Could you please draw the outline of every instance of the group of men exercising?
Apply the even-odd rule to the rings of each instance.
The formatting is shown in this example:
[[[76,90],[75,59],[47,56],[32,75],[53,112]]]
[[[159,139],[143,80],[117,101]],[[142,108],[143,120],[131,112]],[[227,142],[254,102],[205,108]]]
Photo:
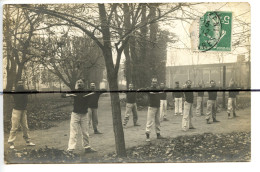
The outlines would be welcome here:
[[[146,127],[146,141],[150,143],[150,137],[152,126],[155,125],[155,130],[157,139],[165,139],[160,133],[160,121],[168,121],[167,114],[167,92],[172,92],[175,105],[175,115],[182,115],[182,130],[186,131],[190,129],[195,129],[192,123],[192,111],[194,95],[194,92],[198,92],[196,112],[197,116],[203,116],[203,100],[204,92],[208,91],[207,110],[205,119],[207,124],[211,124],[211,116],[214,122],[220,122],[216,119],[217,105],[217,91],[219,90],[213,80],[210,81],[210,87],[206,89],[200,83],[198,88],[192,88],[192,83],[190,80],[186,81],[184,88],[179,87],[179,82],[175,82],[176,86],[174,89],[166,88],[164,83],[160,83],[159,88],[157,78],[152,78],[151,87],[135,90],[133,84],[129,84],[129,88],[126,92],[126,109],[123,122],[123,126],[125,129],[132,112],[133,116],[133,122],[134,126],[141,126],[138,122],[137,103],[136,105],[138,92],[146,93],[148,97],[148,109]],[[90,146],[89,139],[88,127],[92,125],[95,134],[102,134],[98,129],[98,116],[97,112],[98,106],[98,101],[101,94],[107,92],[105,89],[100,90],[96,89],[95,83],[90,83],[90,90],[85,90],[84,81],[80,78],[75,85],[75,91],[68,94],[62,94],[62,98],[69,97],[73,97],[74,99],[73,110],[71,114],[70,127],[70,136],[67,150],[70,152],[74,151],[76,147],[78,130],[80,127],[82,135],[82,145],[84,148],[86,153],[97,152]],[[21,124],[23,132],[23,136],[28,146],[34,146],[35,144],[31,142],[29,138],[26,112],[26,108],[28,100],[28,95],[23,93],[19,94],[19,92],[26,92],[22,81],[19,81],[14,96],[14,106],[12,114],[12,127],[8,141],[10,149],[14,149],[14,143],[19,125]],[[232,118],[231,114],[233,113],[233,117],[237,117],[235,110],[236,108],[236,96],[238,95],[238,91],[229,91],[228,106],[228,119]],[[235,84],[232,80],[230,83],[230,90],[235,89]],[[183,100],[184,98],[184,106],[182,109]]]

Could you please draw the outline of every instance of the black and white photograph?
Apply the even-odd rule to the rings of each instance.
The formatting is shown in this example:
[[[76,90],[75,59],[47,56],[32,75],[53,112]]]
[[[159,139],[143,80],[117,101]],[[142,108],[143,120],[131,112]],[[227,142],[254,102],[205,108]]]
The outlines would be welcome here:
[[[3,135],[3,156],[5,164],[89,164],[120,163],[213,163],[230,162],[234,163],[251,161],[251,31],[251,8],[249,2],[141,2],[87,3],[14,3],[7,2],[2,5],[2,59]]]

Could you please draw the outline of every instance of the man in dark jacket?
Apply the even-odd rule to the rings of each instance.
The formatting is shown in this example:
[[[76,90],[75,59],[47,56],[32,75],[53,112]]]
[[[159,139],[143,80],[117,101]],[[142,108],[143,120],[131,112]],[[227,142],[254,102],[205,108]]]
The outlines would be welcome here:
[[[89,95],[84,92],[84,83],[82,79],[80,79],[76,82],[75,89],[76,93],[74,94],[70,94],[62,95],[62,97],[72,97],[74,98],[73,111],[71,115],[70,128],[70,136],[68,146],[68,152],[73,152],[76,147],[77,142],[78,128],[80,128],[82,133],[82,145],[84,148],[86,153],[96,152],[95,150],[90,147],[87,120],[88,120],[87,116],[88,108],[88,96]]]
[[[192,121],[191,120],[193,116],[192,113],[192,109],[194,96],[192,91],[191,86],[192,82],[189,80],[187,81],[186,82],[186,87],[184,91],[184,100],[185,98],[184,106],[184,110],[182,122],[182,129],[183,131],[187,131],[189,129],[195,129],[192,124]]]
[[[228,110],[227,108],[228,118],[230,119],[232,118],[230,114],[233,112],[233,117],[237,117],[236,112],[236,98],[239,93],[239,91],[229,91],[228,104]],[[230,90],[235,89],[237,89],[233,80],[231,80],[230,83],[229,88]]]
[[[10,149],[14,149],[14,142],[16,138],[16,134],[18,129],[21,123],[21,127],[23,132],[23,137],[26,142],[26,145],[29,146],[35,146],[35,144],[30,141],[30,137],[28,133],[29,127],[28,129],[27,118],[27,113],[26,106],[27,108],[29,90],[25,90],[24,87],[23,81],[18,81],[17,86],[15,90],[15,94],[13,96],[14,101],[14,105],[12,113],[12,117],[11,122],[12,120],[12,126],[10,132],[9,138],[8,139],[8,143],[10,147]]]
[[[146,132],[146,141],[149,142],[150,142],[150,137],[151,129],[154,123],[155,123],[155,129],[157,137],[157,139],[163,139],[165,138],[160,135],[160,115],[159,117],[160,102],[161,94],[164,92],[158,92],[160,91],[157,87],[157,78],[153,78],[152,81],[151,87],[144,90],[149,91],[148,93],[147,91],[148,97],[148,111],[147,115]],[[139,90],[143,90],[145,89],[141,89]]]
[[[126,108],[125,115],[123,123],[123,126],[126,127],[127,123],[128,123],[130,114],[133,113],[133,120],[134,126],[139,126],[141,125],[137,123],[138,117],[137,111],[136,98],[136,91],[135,93],[133,84],[130,83],[129,86],[129,92],[126,93]]]
[[[175,115],[182,115],[182,102],[183,92],[179,92],[181,91],[181,89],[179,85],[179,81],[177,81],[176,83],[175,81],[176,87],[175,86],[174,90],[176,90],[176,91],[172,93],[172,96],[174,100],[175,106]]]
[[[89,126],[91,126],[91,122],[92,120],[93,131],[94,129],[94,134],[103,134],[98,130],[97,125],[98,127],[98,104],[99,98],[101,94],[107,91],[108,90],[103,89],[101,90],[97,90],[96,87],[95,83],[91,83],[90,86],[90,90],[88,96],[88,107]]]
[[[206,123],[209,124],[210,124],[210,118],[212,115],[213,121],[214,122],[220,122],[216,119],[217,103],[217,89],[219,88],[217,88],[214,80],[211,80],[210,83],[210,87],[207,89],[209,90],[208,93],[207,110],[206,119]]]

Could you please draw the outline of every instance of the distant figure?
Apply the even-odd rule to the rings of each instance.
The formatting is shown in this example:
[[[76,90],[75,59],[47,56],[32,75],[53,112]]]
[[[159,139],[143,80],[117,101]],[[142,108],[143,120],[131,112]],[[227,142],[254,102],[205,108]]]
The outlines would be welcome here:
[[[160,101],[160,119],[164,121],[169,121],[167,118],[167,93],[163,91],[166,90],[165,84],[163,83],[161,83],[160,86],[160,90],[162,91]]]
[[[157,87],[157,78],[153,78],[152,81],[151,87],[150,87],[146,89],[139,89],[142,90],[146,90],[150,92],[147,92],[149,100],[148,112],[147,115],[146,132],[146,141],[149,142],[150,142],[150,137],[151,129],[154,123],[155,123],[155,129],[157,137],[157,139],[163,139],[165,138],[160,135],[160,119],[159,113],[161,93],[158,91],[160,91]]]
[[[94,134],[103,134],[98,130],[97,125],[98,127],[98,104],[99,98],[101,94],[107,91],[108,90],[103,89],[99,90],[96,89],[96,87],[95,83],[92,82],[90,85],[90,88],[88,96],[88,116],[89,120],[88,123],[90,127],[92,121],[93,131],[94,129]]]
[[[196,114],[197,116],[201,116],[205,115],[203,113],[203,103],[204,91],[202,91],[203,89],[202,83],[199,83],[199,87],[198,90],[199,90],[197,95],[197,99]]]
[[[134,87],[133,84],[130,83],[129,86],[129,91],[131,92],[126,92],[126,108],[125,115],[123,123],[123,125],[125,128],[129,120],[129,119],[131,112],[133,115],[133,122],[134,126],[139,126],[141,125],[137,123],[138,117],[137,111],[136,98],[136,91],[134,91]]]
[[[16,134],[18,129],[21,123],[21,127],[23,132],[23,137],[26,142],[26,145],[29,146],[35,146],[35,144],[30,141],[30,137],[28,133],[29,127],[28,129],[27,116],[27,111],[26,109],[28,101],[28,95],[30,91],[24,89],[24,85],[23,81],[18,81],[15,90],[13,97],[14,101],[14,105],[12,113],[12,117],[11,122],[12,120],[12,126],[10,132],[9,139],[8,137],[8,142],[10,149],[14,149],[14,142],[16,138]]]
[[[231,119],[232,117],[230,114],[233,112],[233,117],[238,117],[236,114],[236,98],[239,93],[239,91],[229,91],[228,103],[228,107],[227,111],[228,115],[228,118]],[[229,89],[231,90],[233,89],[237,89],[233,80],[231,80],[229,85]]]
[[[179,82],[177,82],[179,81],[175,82],[175,86],[176,85],[174,89],[175,90],[177,91],[175,92],[173,92],[172,95],[173,98],[175,103],[175,115],[182,115],[182,102],[183,92],[181,92],[181,89],[179,85]]]
[[[210,87],[208,89],[208,96],[207,107],[206,122],[207,124],[211,124],[210,121],[211,115],[213,119],[213,122],[220,122],[216,119],[217,105],[217,101],[216,103],[217,97],[217,89],[219,88],[217,88],[214,80],[211,80],[210,83]]]
[[[75,150],[77,142],[77,137],[79,130],[78,131],[79,127],[81,129],[82,137],[82,145],[84,148],[86,153],[96,152],[96,150],[95,150],[90,147],[89,140],[88,126],[87,122],[88,118],[87,119],[88,105],[87,107],[88,101],[88,94],[84,93],[84,83],[82,79],[79,79],[76,83],[75,87],[76,93],[74,94],[70,94],[62,95],[62,97],[72,97],[74,98],[73,111],[71,115],[70,128],[70,135],[67,152],[72,152]]]
[[[189,129],[195,129],[192,124],[192,121],[191,120],[193,116],[192,113],[192,109],[194,96],[192,91],[191,86],[192,82],[189,80],[187,81],[186,82],[186,87],[184,93],[184,100],[185,98],[184,106],[184,110],[182,122],[182,129],[183,131],[187,131]]]

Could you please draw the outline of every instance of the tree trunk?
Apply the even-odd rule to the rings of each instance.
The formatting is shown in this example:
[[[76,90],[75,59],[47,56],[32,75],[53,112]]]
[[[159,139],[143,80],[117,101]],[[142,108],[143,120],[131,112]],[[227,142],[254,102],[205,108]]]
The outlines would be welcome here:
[[[19,65],[18,63],[18,68],[16,76],[15,85],[16,85],[18,81],[22,79],[22,74],[24,66],[23,62],[22,64],[21,62]]]
[[[148,27],[146,26],[140,29],[141,34],[140,47],[140,63],[139,70],[142,70],[143,72],[143,76],[140,76],[139,79],[140,80],[139,83],[140,83],[139,87],[141,88],[148,87],[150,83],[150,75],[149,67],[146,65],[149,64],[149,63],[147,55],[147,41]],[[146,16],[147,8],[146,4],[142,4],[141,18],[141,22],[142,24],[147,23],[147,18]]]
[[[6,14],[6,19],[4,25],[4,34],[6,45],[6,54],[7,64],[6,68],[7,78],[6,90],[12,90],[14,84],[16,68],[16,64],[14,59],[12,55],[12,49],[10,29],[10,20],[9,5],[6,5],[6,10],[5,16]]]
[[[136,42],[135,35],[131,36],[129,40],[131,59],[130,64],[130,68],[132,72],[132,80],[134,85],[138,87],[139,86],[138,79],[136,79],[140,76],[137,76],[141,74],[139,73],[138,75],[138,70],[137,72],[136,68],[133,67],[137,64],[138,64],[138,59],[136,46]]]
[[[124,50],[124,54],[126,59],[125,62],[125,75],[127,86],[127,90],[128,88],[128,86],[131,82],[132,84],[132,75],[131,66],[131,62],[129,49],[129,45],[128,42]]]
[[[152,77],[157,77],[157,71],[156,67],[157,63],[156,54],[156,44],[157,40],[158,24],[156,23],[151,23],[150,26],[150,37],[149,52],[150,70],[150,74],[152,74]],[[151,5],[150,10],[150,20],[153,20],[156,16],[156,4],[149,4]]]
[[[124,49],[124,53],[126,58],[125,63],[125,75],[127,84],[127,88],[128,90],[128,85],[133,82],[132,79],[131,61],[130,53],[129,49],[130,47],[128,42]],[[128,32],[131,28],[130,18],[129,11],[129,5],[125,3],[122,5],[124,5],[123,10],[124,8],[124,24],[125,32]]]
[[[102,33],[103,41],[103,45],[102,50],[105,61],[107,73],[108,83],[109,81],[109,86],[111,91],[118,91],[117,74],[118,71],[115,70],[113,61],[111,44],[110,31],[109,26],[106,15],[105,5],[103,4],[98,4]],[[126,157],[125,143],[124,136],[124,135],[121,118],[121,111],[119,98],[119,94],[117,92],[113,93],[110,93],[111,97],[112,114],[113,120],[113,126],[115,138],[116,150],[117,155],[121,157]]]

